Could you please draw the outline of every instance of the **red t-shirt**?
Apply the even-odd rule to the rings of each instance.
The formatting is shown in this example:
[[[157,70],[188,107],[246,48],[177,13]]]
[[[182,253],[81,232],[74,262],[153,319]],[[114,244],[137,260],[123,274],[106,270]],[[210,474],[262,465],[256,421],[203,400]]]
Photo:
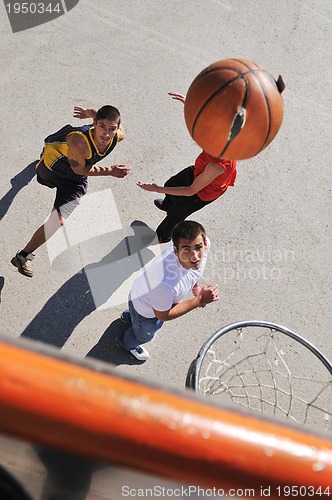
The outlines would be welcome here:
[[[216,177],[212,182],[197,193],[197,196],[204,201],[211,201],[216,199],[222,195],[226,191],[229,186],[234,186],[236,175],[236,161],[232,160],[227,160],[214,157],[203,151],[196,159],[194,167],[194,178],[200,175],[205,169],[208,163],[216,163],[220,165],[225,169],[224,173]]]

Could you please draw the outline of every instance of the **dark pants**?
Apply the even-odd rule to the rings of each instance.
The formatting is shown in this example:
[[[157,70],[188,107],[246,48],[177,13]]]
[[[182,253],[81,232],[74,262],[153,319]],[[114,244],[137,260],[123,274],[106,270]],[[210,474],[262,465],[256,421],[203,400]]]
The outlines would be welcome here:
[[[86,195],[88,183],[86,176],[77,176],[78,180],[67,179],[63,174],[57,174],[46,167],[43,161],[40,161],[37,167],[37,181],[41,184],[50,188],[56,188],[56,195],[54,203],[54,207],[66,220],[69,216],[78,205],[82,196]]]
[[[211,201],[203,201],[195,194],[191,196],[182,196],[166,195],[162,205],[162,208],[167,211],[167,216],[161,223],[156,230],[159,241],[162,243],[170,240],[172,230],[178,222],[185,220],[191,214],[201,209],[205,206],[211,203]],[[194,166],[189,166],[174,176],[167,180],[164,186],[167,187],[190,186],[194,180]]]
[[[47,475],[45,479],[41,496],[41,500],[85,500],[89,492],[92,478],[92,473],[96,470],[102,468],[102,464],[86,458],[76,456],[57,450],[36,446],[34,448],[45,467],[47,471]]]

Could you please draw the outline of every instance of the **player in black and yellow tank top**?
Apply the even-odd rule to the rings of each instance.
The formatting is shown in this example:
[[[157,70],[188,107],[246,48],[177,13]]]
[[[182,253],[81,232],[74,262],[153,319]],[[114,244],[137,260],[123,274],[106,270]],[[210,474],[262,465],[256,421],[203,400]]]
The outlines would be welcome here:
[[[79,127],[74,127],[70,125],[65,126],[55,133],[48,136],[45,140],[45,144],[42,159],[46,167],[60,177],[66,179],[81,182],[83,177],[75,173],[69,163],[68,158],[68,138],[73,134],[77,134],[85,140],[89,155],[86,159],[86,164],[93,165],[107,156],[115,147],[120,139],[120,135],[118,130],[103,153],[99,151],[93,136],[94,129],[92,124]]]
[[[88,176],[110,176],[122,178],[129,174],[131,169],[123,164],[104,167],[95,164],[105,158],[124,137],[120,114],[118,110],[112,106],[104,106],[98,110],[94,109],[86,109],[79,107],[74,107],[74,116],[81,119],[92,118],[93,124],[77,127],[67,125],[45,139],[45,143],[42,155],[37,167],[37,178],[38,182],[48,187],[56,189],[56,195],[51,215],[45,224],[39,227],[25,247],[12,258],[11,263],[17,267],[19,272],[25,276],[32,277],[31,261],[34,257],[33,252],[55,233],[55,231],[65,223],[65,219],[69,216],[78,204],[82,196],[87,192]]]

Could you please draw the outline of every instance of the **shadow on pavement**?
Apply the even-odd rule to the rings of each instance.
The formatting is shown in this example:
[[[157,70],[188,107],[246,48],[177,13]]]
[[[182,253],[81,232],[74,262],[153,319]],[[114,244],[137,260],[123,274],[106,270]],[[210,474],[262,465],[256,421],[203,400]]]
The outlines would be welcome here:
[[[156,255],[146,246],[152,243],[155,238],[155,233],[144,223],[140,221],[135,221],[130,225],[134,230],[134,236],[126,236],[111,252],[98,262],[86,266],[67,281],[60,288],[45,304],[41,310],[23,331],[21,336],[62,348],[74,330],[81,321],[109,299],[112,295],[134,272],[138,271]],[[126,325],[119,318],[111,324],[102,335],[99,341],[87,355],[116,365],[121,364],[140,364],[140,362],[131,358],[120,348],[115,343],[115,336],[126,329]],[[140,255],[134,259],[128,259],[128,255]],[[98,290],[98,297],[93,291]]]
[[[134,359],[116,344],[116,337],[127,330],[128,326],[119,319],[117,319],[111,323],[109,327],[105,331],[98,342],[90,351],[87,355],[87,357],[91,357],[112,364],[116,366],[124,364],[131,365],[139,365],[145,363]]]
[[[11,205],[15,197],[23,187],[25,187],[29,183],[36,173],[35,168],[39,160],[35,160],[27,166],[15,176],[11,179],[11,183],[12,187],[10,189],[3,197],[0,201],[0,221],[5,216]]]

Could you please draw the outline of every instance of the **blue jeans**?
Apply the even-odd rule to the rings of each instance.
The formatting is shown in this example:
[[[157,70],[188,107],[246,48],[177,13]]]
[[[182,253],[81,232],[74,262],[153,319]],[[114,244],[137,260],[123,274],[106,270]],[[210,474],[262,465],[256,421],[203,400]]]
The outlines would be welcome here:
[[[132,325],[122,336],[120,340],[123,345],[125,349],[130,350],[135,349],[138,345],[146,343],[150,341],[155,337],[155,333],[162,327],[163,321],[158,320],[156,317],[150,318],[146,318],[139,314],[135,309],[131,300],[129,299],[128,303],[129,309]]]

